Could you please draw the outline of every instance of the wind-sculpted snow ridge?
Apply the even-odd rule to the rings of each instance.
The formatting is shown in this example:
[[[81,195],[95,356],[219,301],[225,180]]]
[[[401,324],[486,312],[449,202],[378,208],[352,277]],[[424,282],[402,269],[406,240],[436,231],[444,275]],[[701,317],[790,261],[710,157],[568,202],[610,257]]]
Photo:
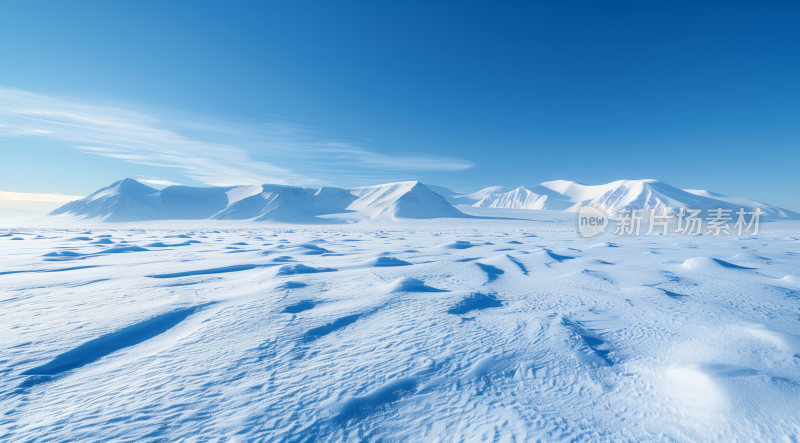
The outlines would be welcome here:
[[[392,292],[445,292],[447,291],[426,285],[424,281],[414,278],[407,277],[405,278],[401,278],[388,285],[388,290]]]
[[[141,343],[167,331],[201,308],[197,306],[187,308],[183,308],[164,313],[116,331],[98,337],[56,356],[50,361],[42,365],[26,370],[20,374],[30,376],[22,385],[28,387],[51,380],[60,375],[91,363],[122,349]]]
[[[401,266],[406,266],[411,265],[411,263],[391,256],[381,256],[374,259],[367,261],[365,264],[378,267]]]
[[[90,229],[52,228],[0,230],[0,365],[0,441],[108,441],[217,440],[272,441],[792,441],[800,436],[800,333],[797,326],[800,309],[800,221],[770,222],[757,237],[612,237],[584,239],[576,235],[574,221],[551,217],[540,221],[466,218],[407,224],[290,225],[262,224],[176,228],[172,222],[143,226],[103,224]],[[398,189],[391,187],[363,193],[372,205]],[[238,202],[261,193],[259,187],[234,194]]]
[[[125,179],[100,190],[85,198],[68,203],[52,212],[51,215],[60,215],[114,222],[175,219],[184,220],[199,220],[203,219],[271,221],[290,223],[340,223],[346,220],[365,218],[383,220],[393,220],[399,218],[422,219],[449,217],[468,217],[420,182],[412,181],[349,189],[331,187],[309,188],[281,185],[221,187],[205,187],[171,186],[158,190],[131,179]]]

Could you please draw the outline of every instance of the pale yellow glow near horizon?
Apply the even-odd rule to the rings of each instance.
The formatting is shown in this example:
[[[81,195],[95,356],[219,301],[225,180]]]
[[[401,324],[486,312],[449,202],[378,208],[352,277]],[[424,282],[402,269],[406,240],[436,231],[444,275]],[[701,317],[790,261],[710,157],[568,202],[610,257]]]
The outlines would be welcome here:
[[[83,198],[83,196],[78,196],[59,194],[27,193],[15,192],[0,191],[0,202],[32,202],[55,203],[65,203]]]

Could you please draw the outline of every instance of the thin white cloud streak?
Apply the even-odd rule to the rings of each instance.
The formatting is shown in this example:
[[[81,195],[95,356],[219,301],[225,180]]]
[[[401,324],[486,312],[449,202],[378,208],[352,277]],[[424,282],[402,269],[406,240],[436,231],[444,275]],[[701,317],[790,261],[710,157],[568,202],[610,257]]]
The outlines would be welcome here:
[[[263,162],[254,161],[244,150],[231,146],[191,139],[164,128],[158,120],[148,115],[119,108],[96,106],[66,101],[31,92],[2,88],[0,92],[0,133],[9,136],[41,136],[61,140],[72,144],[75,149],[101,156],[120,159],[144,165],[175,168],[192,178],[208,184],[261,183],[267,182],[286,183],[290,181],[308,182],[313,180],[285,169]]]
[[[250,151],[226,142],[212,142],[180,134],[166,126],[171,123],[148,114],[115,107],[93,105],[65,100],[22,90],[0,87],[0,137],[45,137],[62,141],[83,152],[143,165],[176,169],[188,177],[210,185],[255,184],[271,183],[318,185],[324,181],[253,157]],[[320,174],[335,177],[339,171],[372,169],[377,176],[382,170],[405,171],[456,171],[471,168],[472,164],[463,160],[422,156],[389,155],[377,153],[347,143],[322,141],[305,134],[302,129],[288,125],[276,124],[252,128],[193,122],[182,124],[185,128],[205,130],[214,139],[237,138],[245,141],[252,152],[298,164],[307,163],[309,170],[321,169]]]
[[[318,150],[342,161],[349,162],[356,160],[359,164],[369,168],[399,170],[430,171],[456,171],[468,169],[475,166],[470,162],[462,160],[443,157],[429,156],[400,155],[394,156],[377,153],[342,143],[325,143]]]

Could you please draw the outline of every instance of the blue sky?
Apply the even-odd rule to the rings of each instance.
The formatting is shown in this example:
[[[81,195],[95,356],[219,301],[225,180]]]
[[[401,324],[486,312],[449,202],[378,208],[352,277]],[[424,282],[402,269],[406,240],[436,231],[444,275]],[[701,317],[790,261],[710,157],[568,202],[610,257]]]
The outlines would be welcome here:
[[[413,179],[467,191],[490,185],[534,185],[544,180],[567,179],[594,184],[625,178],[656,178],[680,187],[704,188],[800,210],[800,56],[800,2],[482,2],[380,1],[182,2],[34,1],[4,1],[0,18],[0,191],[84,195],[125,176],[157,183],[208,184],[273,182],[349,186]]]

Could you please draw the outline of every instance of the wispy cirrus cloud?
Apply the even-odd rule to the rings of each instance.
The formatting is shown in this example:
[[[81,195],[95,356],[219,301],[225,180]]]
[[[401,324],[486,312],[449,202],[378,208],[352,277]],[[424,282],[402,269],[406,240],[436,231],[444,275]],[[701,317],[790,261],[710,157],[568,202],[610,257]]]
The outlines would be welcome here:
[[[350,143],[325,140],[297,126],[274,123],[250,126],[200,122],[180,122],[156,117],[152,114],[116,107],[89,104],[11,88],[0,88],[0,137],[44,137],[63,141],[73,148],[89,154],[118,159],[137,164],[175,169],[187,177],[211,185],[277,183],[282,184],[319,184],[326,181],[322,176],[335,177],[338,170],[379,173],[383,170],[400,171],[456,171],[471,168],[473,164],[459,159],[420,155],[391,155],[375,152]],[[293,168],[282,166],[276,163],[291,164]],[[311,172],[299,173],[297,169]]]
[[[327,155],[332,159],[349,162],[355,162],[366,168],[398,170],[429,171],[456,171],[468,169],[474,166],[471,162],[463,160],[444,157],[416,155],[388,155],[374,152],[344,143],[329,142],[320,145],[318,151]]]

